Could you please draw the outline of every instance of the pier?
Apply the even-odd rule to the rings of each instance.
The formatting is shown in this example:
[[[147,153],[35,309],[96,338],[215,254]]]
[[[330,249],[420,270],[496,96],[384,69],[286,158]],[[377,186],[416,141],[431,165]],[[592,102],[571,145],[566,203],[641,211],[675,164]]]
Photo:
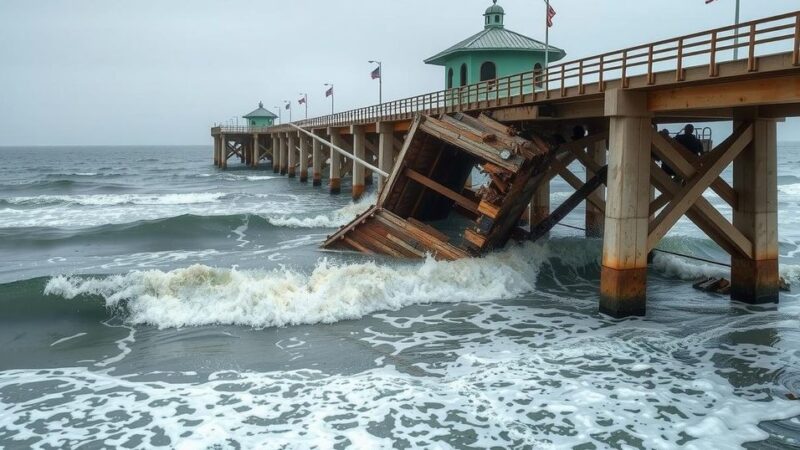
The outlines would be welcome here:
[[[528,222],[521,233],[504,225],[503,232],[516,239],[537,239],[581,202],[586,202],[586,236],[603,238],[599,309],[610,316],[621,317],[645,314],[648,255],[681,217],[686,216],[731,256],[731,299],[753,304],[773,303],[779,300],[777,205],[777,121],[800,114],[800,15],[800,11],[650,43],[515,74],[325,116],[271,126],[213,127],[214,163],[223,170],[232,156],[251,167],[269,163],[273,171],[320,187],[326,173],[329,193],[340,194],[343,177],[351,177],[352,197],[358,199],[376,176],[381,188],[380,201],[388,199],[394,178],[403,176],[419,188],[418,204],[428,192],[445,199],[446,209],[462,210],[479,200],[467,181],[454,188],[452,173],[463,173],[464,158],[447,159],[447,152],[428,155],[427,172],[409,168],[404,158],[421,121],[460,117],[483,118],[483,127],[495,122],[503,125],[479,135],[462,128],[447,144],[469,146],[471,142],[494,142],[513,130],[526,140],[545,143],[546,163],[538,177],[523,178],[535,188],[513,198],[514,221]],[[346,248],[365,252],[391,254],[383,241],[394,242],[400,256],[414,257],[439,246],[432,244],[422,249],[400,238],[406,223],[444,242],[454,239],[429,230],[421,208],[413,207],[404,216],[382,218],[392,224],[371,228]],[[732,121],[734,133],[699,157],[669,137],[656,132],[660,124]],[[550,203],[550,181],[558,175],[574,188],[576,194],[554,208]],[[479,223],[496,224],[491,199],[484,196],[467,215]],[[733,209],[728,218],[702,196],[710,188]],[[433,256],[452,259],[470,254],[452,246]],[[474,242],[482,240],[480,227],[465,229],[463,239]],[[576,160],[587,169],[583,180],[567,168]],[[719,176],[732,163],[732,184]],[[485,172],[491,155],[475,165]],[[736,47],[741,58],[732,58]]]

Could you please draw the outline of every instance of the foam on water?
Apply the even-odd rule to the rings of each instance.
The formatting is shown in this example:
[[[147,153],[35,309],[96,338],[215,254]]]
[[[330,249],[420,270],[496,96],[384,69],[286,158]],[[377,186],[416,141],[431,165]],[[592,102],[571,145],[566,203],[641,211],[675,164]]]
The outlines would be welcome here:
[[[263,372],[218,371],[195,381],[170,381],[170,373],[113,376],[113,372],[76,368],[0,371],[0,429],[9,440],[37,439],[36,446],[72,446],[98,439],[108,446],[138,445],[194,449],[237,444],[243,448],[332,448],[349,444],[354,448],[391,448],[399,443],[418,448],[465,446],[476,448],[571,448],[582,443],[602,448],[739,448],[743,443],[762,440],[769,436],[758,423],[800,416],[800,404],[781,399],[766,380],[745,384],[732,382],[731,358],[736,358],[737,371],[778,373],[799,350],[752,343],[714,343],[732,339],[743,329],[768,331],[779,335],[797,330],[800,317],[783,313],[766,322],[762,314],[749,314],[720,329],[707,330],[693,324],[680,328],[638,320],[610,321],[591,314],[540,307],[484,302],[453,318],[445,308],[431,311],[422,318],[400,312],[375,316],[382,324],[365,329],[358,343],[386,356],[375,367],[355,374],[333,374],[314,370]],[[302,353],[302,344],[278,341],[272,345]]]
[[[311,217],[291,216],[286,215],[274,217],[268,217],[267,219],[272,225],[296,228],[337,228],[346,225],[359,215],[364,212],[377,202],[377,194],[373,192],[343,207],[326,214]]]
[[[219,202],[227,194],[218,192],[216,193],[193,193],[171,194],[98,194],[76,195],[44,195],[29,197],[15,197],[3,199],[6,203],[14,205],[52,205],[56,204],[71,205],[92,206],[135,205],[178,205]]]
[[[431,258],[417,264],[381,265],[374,262],[344,264],[321,259],[309,274],[287,268],[268,271],[221,269],[198,265],[166,272],[157,270],[132,272],[103,278],[55,277],[48,282],[44,293],[71,299],[81,296],[101,296],[109,307],[124,307],[127,322],[134,324],[149,324],[161,327],[176,327],[212,324],[232,324],[262,327],[335,322],[348,319],[355,319],[379,310],[395,310],[408,305],[421,303],[473,301],[510,298],[532,290],[540,264],[546,257],[546,250],[534,251],[517,248],[479,259],[439,262]]]

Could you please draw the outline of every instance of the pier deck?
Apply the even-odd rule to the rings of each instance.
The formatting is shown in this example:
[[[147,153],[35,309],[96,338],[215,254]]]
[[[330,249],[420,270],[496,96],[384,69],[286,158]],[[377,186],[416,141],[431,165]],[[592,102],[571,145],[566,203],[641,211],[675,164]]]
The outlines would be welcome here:
[[[530,203],[528,237],[537,239],[579,202],[587,201],[586,236],[603,237],[600,310],[618,317],[645,313],[647,255],[684,214],[731,256],[731,298],[750,303],[778,302],[777,157],[776,121],[800,114],[800,11],[660,41],[551,66],[546,73],[530,72],[268,128],[213,127],[215,164],[224,168],[229,157],[236,156],[251,166],[268,159],[274,171],[307,180],[310,167],[315,185],[321,185],[323,164],[328,163],[330,192],[339,193],[342,176],[352,176],[354,198],[358,198],[373,175],[358,160],[373,162],[391,178],[410,174],[407,167],[396,162],[406,135],[420,116],[442,118],[449,114],[484,115],[516,129],[522,137],[538,136],[552,143],[543,183],[519,202]],[[733,121],[734,134],[700,157],[654,129],[666,122]],[[554,210],[550,205],[549,180],[559,175],[576,189],[576,194]],[[717,211],[701,194],[710,187],[732,207],[730,218]],[[440,175],[420,176],[415,180],[428,190],[441,191]],[[581,179],[567,168],[575,160],[587,169],[586,179]],[[719,178],[723,170],[733,163],[733,184]],[[455,195],[470,198],[468,188],[446,186]],[[741,60],[731,58],[738,33]],[[354,156],[350,159],[330,149],[323,141]],[[297,126],[324,140],[309,139]],[[666,173],[662,165],[669,165],[678,177]],[[399,219],[420,221],[411,214]]]

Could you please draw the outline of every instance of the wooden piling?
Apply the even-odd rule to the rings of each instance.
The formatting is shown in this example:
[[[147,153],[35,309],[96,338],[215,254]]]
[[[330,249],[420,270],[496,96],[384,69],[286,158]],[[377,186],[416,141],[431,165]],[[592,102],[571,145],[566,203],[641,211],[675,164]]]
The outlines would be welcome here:
[[[314,139],[312,145],[312,167],[313,177],[312,186],[321,186],[322,182],[322,166],[323,160],[322,143]]]
[[[288,132],[287,135],[288,159],[287,166],[288,164],[287,170],[288,178],[296,178],[297,154],[297,141],[298,137],[296,132]]]
[[[287,175],[288,165],[288,140],[285,132],[279,135],[280,145],[280,175]]]
[[[755,119],[753,123],[753,142],[734,160],[733,181],[734,190],[739,194],[737,207],[733,211],[733,225],[752,241],[753,257],[749,258],[736,254],[732,255],[731,288],[731,299],[752,304],[777,303],[779,298],[779,282],[777,208],[777,129],[775,120]]]
[[[359,163],[353,158],[352,177],[352,198],[355,200],[359,199],[363,194],[365,189],[365,167]],[[366,138],[363,126],[353,125],[350,131],[353,136],[353,155],[357,158],[364,159],[366,155]]]
[[[273,173],[279,173],[280,169],[280,142],[278,134],[271,134],[272,148],[271,147],[272,154],[272,165]]]
[[[298,132],[299,145],[300,149],[299,156],[299,181],[302,183],[307,183],[308,179],[308,152],[309,140]]]
[[[379,135],[378,150],[378,167],[389,174],[391,172],[394,162],[394,141],[395,141],[393,124],[390,122],[378,122],[376,125],[376,129]],[[379,187],[382,188],[387,181],[385,177],[380,177]]]
[[[651,136],[651,119],[646,107],[646,93],[613,89],[605,93],[605,110],[610,119],[610,128],[607,184],[608,182],[601,274],[600,299],[600,311],[615,317],[644,315],[646,310],[647,246],[649,219],[649,211]]]
[[[330,148],[330,165],[329,190],[331,194],[339,194],[341,191],[341,157],[337,152]],[[343,138],[342,138],[338,129],[334,127],[329,127],[328,129],[329,139],[331,144],[341,147],[345,145]]]
[[[600,185],[590,196],[597,200],[594,202],[590,201],[586,201],[585,221],[585,236],[591,238],[599,238],[603,236],[605,216],[604,212],[594,204],[605,201],[605,185]],[[589,156],[598,166],[602,167],[606,165],[607,159],[607,144],[606,140],[601,140],[588,147]],[[597,174],[588,167],[586,169],[586,182],[590,180]]]

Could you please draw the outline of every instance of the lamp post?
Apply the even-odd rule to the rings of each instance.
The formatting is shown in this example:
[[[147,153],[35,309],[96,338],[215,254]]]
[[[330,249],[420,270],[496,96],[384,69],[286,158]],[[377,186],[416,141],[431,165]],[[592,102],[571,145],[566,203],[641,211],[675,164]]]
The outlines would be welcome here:
[[[292,115],[291,102],[287,100],[284,100],[284,106],[289,112],[289,123],[293,122],[292,121]]]
[[[370,60],[369,63],[376,64],[378,65],[377,72],[378,70],[378,74],[377,78],[379,79],[379,104],[382,104],[382,61]],[[377,77],[374,76],[374,70],[373,73],[373,79]]]
[[[324,86],[329,88],[326,92],[326,96],[329,96],[331,99],[331,115],[335,114],[334,113],[334,85],[331,83],[325,83]]]
[[[739,35],[740,13],[740,0],[736,0],[735,11],[735,21],[736,27],[734,47],[734,60],[738,60]]]

